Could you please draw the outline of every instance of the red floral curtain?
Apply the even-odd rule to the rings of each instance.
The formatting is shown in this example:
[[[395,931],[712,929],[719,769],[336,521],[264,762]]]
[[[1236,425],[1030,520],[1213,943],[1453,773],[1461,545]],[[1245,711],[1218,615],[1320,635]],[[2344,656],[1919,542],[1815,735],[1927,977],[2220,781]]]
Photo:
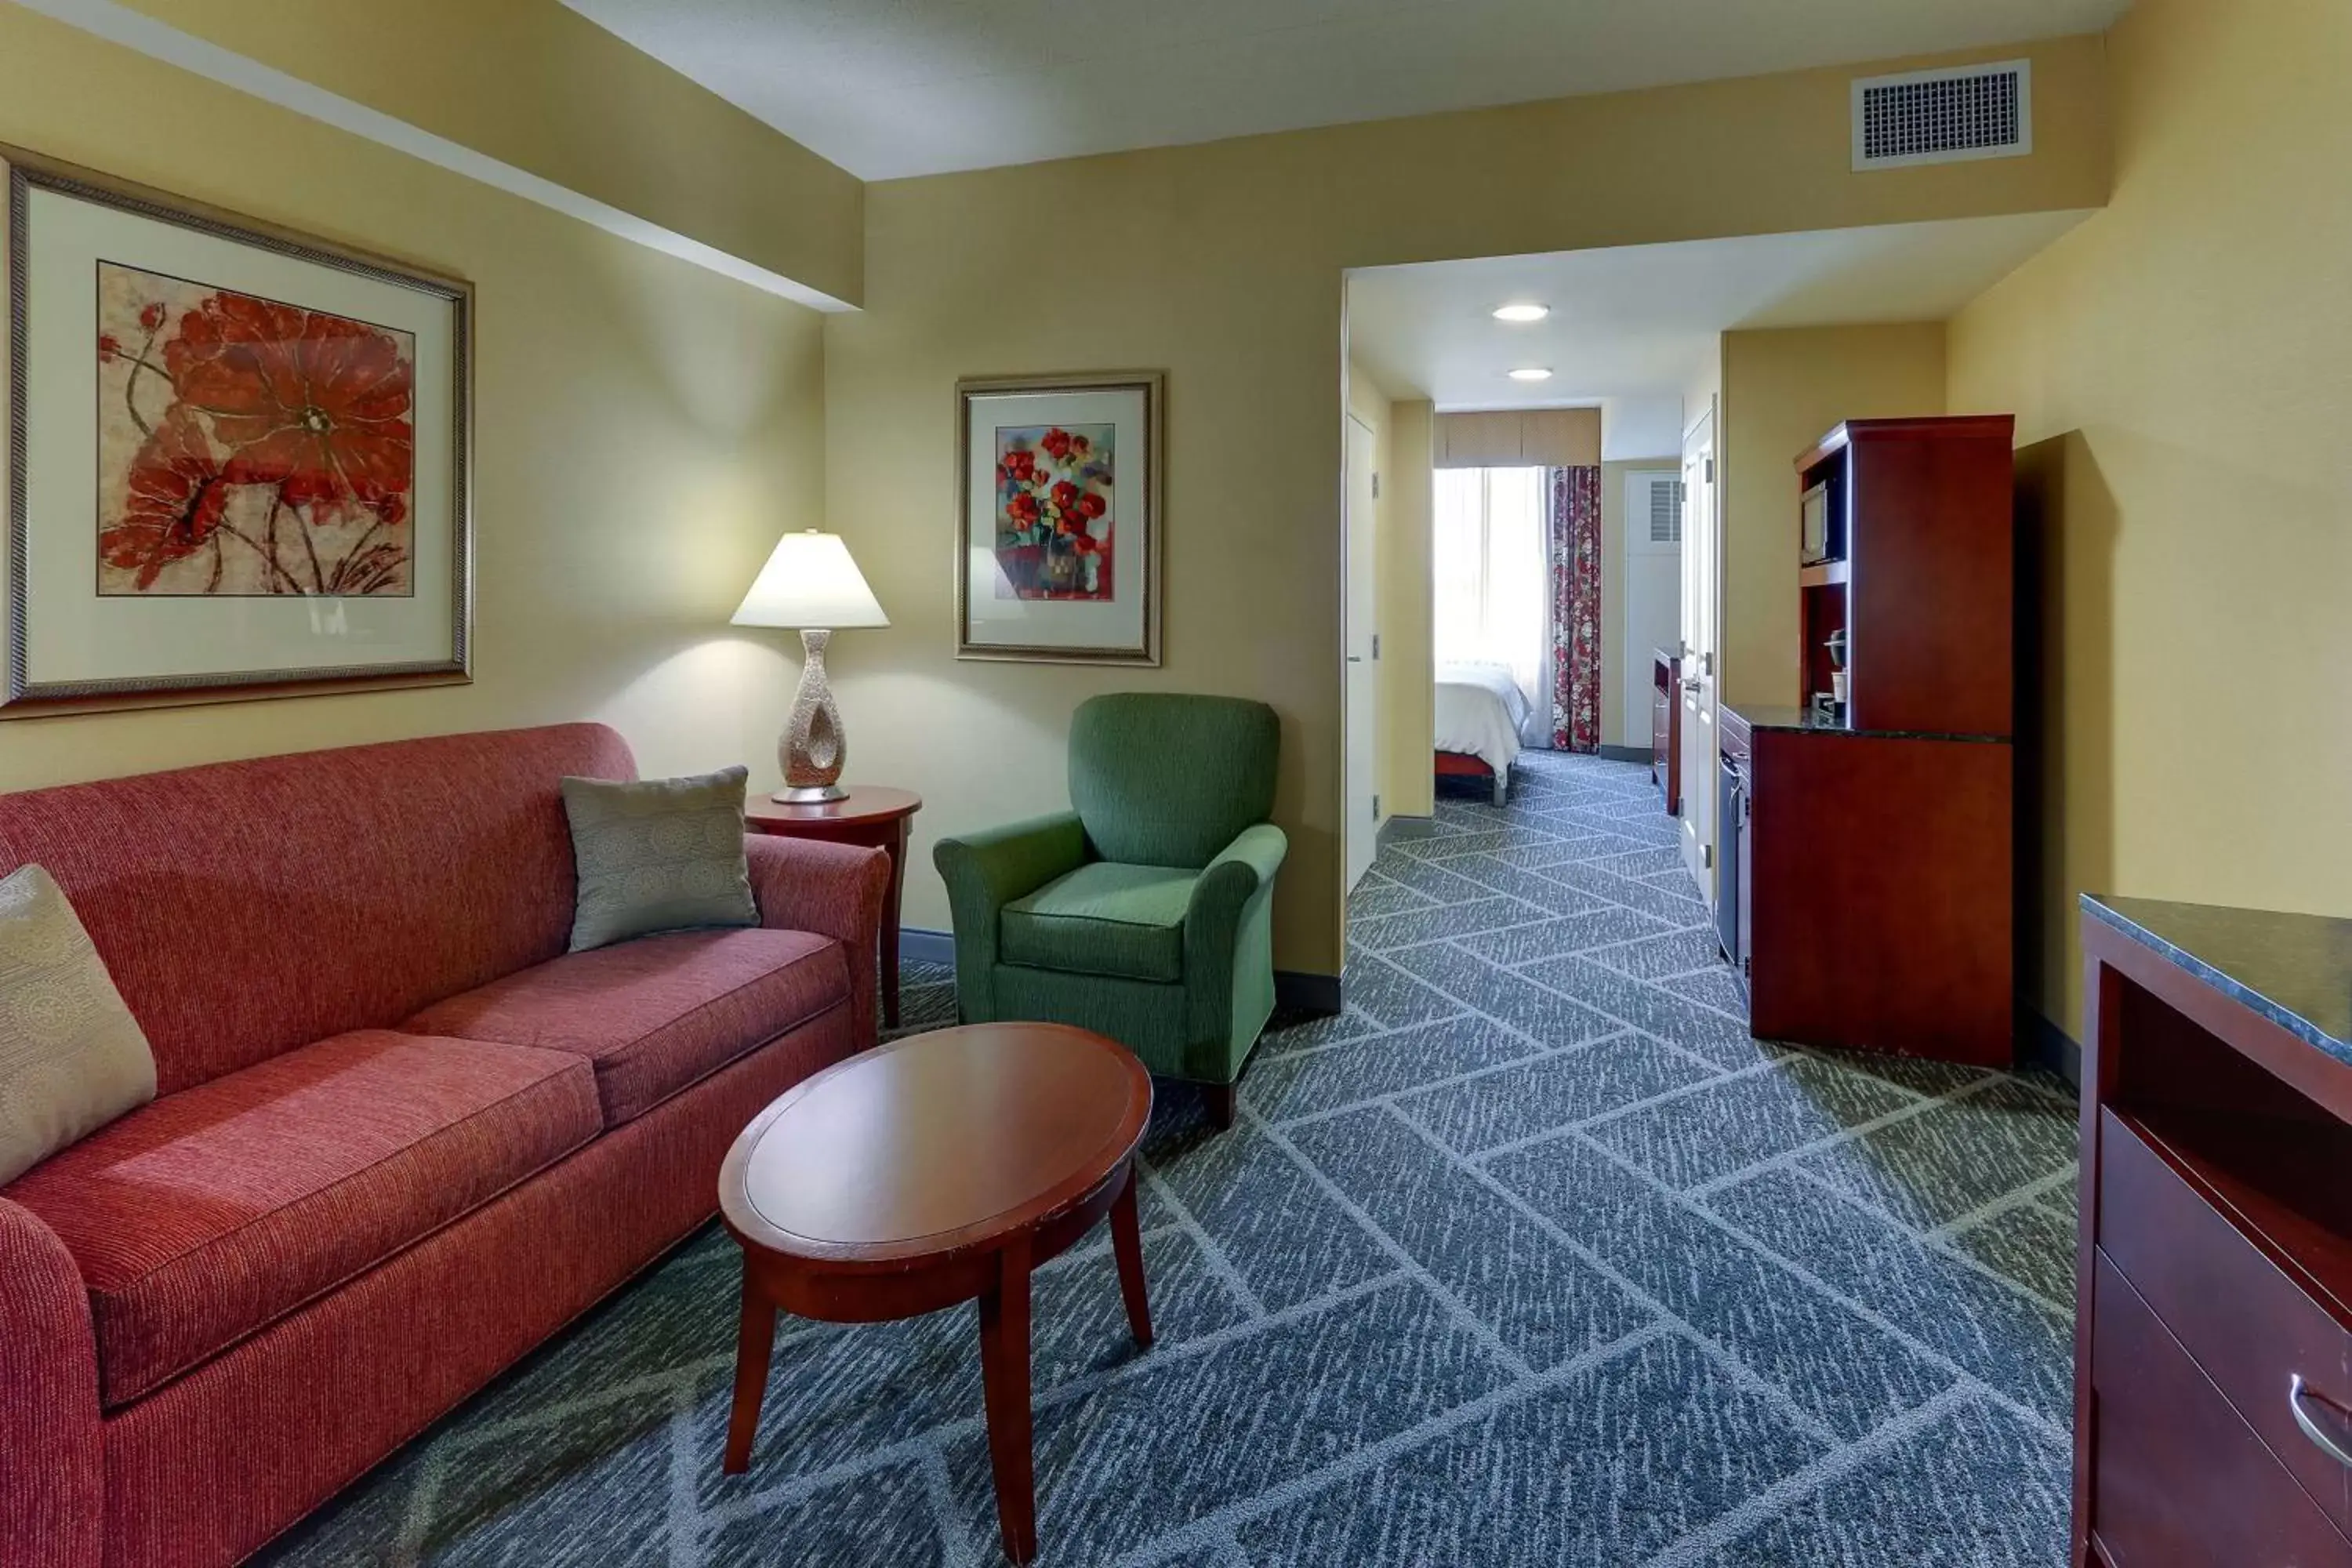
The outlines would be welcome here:
[[[1591,465],[1553,468],[1549,472],[1549,551],[1552,582],[1552,721],[1554,749],[1591,753],[1599,751],[1601,741],[1602,549],[1601,531],[1601,469]]]

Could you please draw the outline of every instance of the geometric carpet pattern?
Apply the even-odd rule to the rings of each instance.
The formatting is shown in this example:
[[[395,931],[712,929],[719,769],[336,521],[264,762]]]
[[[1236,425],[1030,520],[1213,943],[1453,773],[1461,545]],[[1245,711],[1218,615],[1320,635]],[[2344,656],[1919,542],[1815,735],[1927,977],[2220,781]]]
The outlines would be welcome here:
[[[1567,1564],[2053,1568],[2065,1558],[2074,1215],[2074,1107],[2063,1080],[1778,1047],[1748,1037],[1741,988],[1718,958],[1644,768],[1538,752],[1524,759],[1507,806],[1447,798],[1427,822],[1399,823],[1350,902],[1346,1014],[1270,1030],[1244,1078],[1239,1124],[1212,1136],[1192,1093],[1163,1085],[1149,1138],[1140,1211],[1158,1346],[1132,1348],[1101,1234],[1039,1273],[1034,1304],[1040,1563],[1089,1568],[1554,1568]],[[708,1230],[265,1552],[269,1564],[790,1564],[803,1568],[971,1568],[999,1563],[971,1307],[900,1324],[838,1328],[782,1319],[751,1472],[721,1476],[740,1266],[731,1242]],[[910,1030],[953,1017],[948,972],[910,968],[904,994]]]

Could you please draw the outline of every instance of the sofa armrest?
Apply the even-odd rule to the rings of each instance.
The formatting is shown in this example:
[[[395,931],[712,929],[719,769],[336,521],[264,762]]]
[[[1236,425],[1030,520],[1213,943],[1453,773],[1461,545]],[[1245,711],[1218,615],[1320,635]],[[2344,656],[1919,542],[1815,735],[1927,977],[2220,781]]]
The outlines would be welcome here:
[[[992,978],[998,950],[998,917],[1003,906],[1079,868],[1087,858],[1084,829],[1076,812],[1062,812],[995,828],[940,839],[934,847],[934,862],[947,887],[954,931],[958,999],[964,1021],[994,1021]]]
[[[92,1568],[100,1562],[103,1513],[102,1430],[94,1335],[86,1289],[69,1252],[47,1226],[24,1207],[0,1198],[0,1562]]]
[[[1225,1037],[1233,1007],[1237,946],[1244,917],[1262,910],[1287,851],[1286,835],[1273,824],[1259,824],[1245,829],[1205,868],[1192,889],[1184,921],[1183,959],[1192,1018],[1190,1034],[1196,1040]]]
[[[876,1043],[879,938],[889,879],[889,858],[882,849],[754,834],[745,836],[750,882],[764,928],[804,931],[843,942],[850,973],[854,1049],[863,1049]]]

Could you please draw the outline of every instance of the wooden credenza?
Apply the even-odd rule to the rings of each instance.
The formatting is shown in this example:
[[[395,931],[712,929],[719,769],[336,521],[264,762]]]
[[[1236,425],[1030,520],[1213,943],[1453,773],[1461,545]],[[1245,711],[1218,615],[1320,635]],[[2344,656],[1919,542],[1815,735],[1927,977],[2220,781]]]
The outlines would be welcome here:
[[[2082,1108],[2082,1214],[2078,1285],[2074,1561],[2082,1568],[2158,1568],[2194,1564],[2352,1568],[2352,921],[2123,899],[2085,900],[2083,926],[2089,984]]]

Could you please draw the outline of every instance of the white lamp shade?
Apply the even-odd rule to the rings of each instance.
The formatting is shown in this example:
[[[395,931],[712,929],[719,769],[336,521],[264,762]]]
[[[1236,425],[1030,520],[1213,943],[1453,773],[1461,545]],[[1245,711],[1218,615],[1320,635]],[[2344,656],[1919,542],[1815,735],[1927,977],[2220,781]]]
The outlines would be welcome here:
[[[824,629],[888,626],[888,621],[839,536],[813,530],[783,535],[730,620],[734,625]]]

